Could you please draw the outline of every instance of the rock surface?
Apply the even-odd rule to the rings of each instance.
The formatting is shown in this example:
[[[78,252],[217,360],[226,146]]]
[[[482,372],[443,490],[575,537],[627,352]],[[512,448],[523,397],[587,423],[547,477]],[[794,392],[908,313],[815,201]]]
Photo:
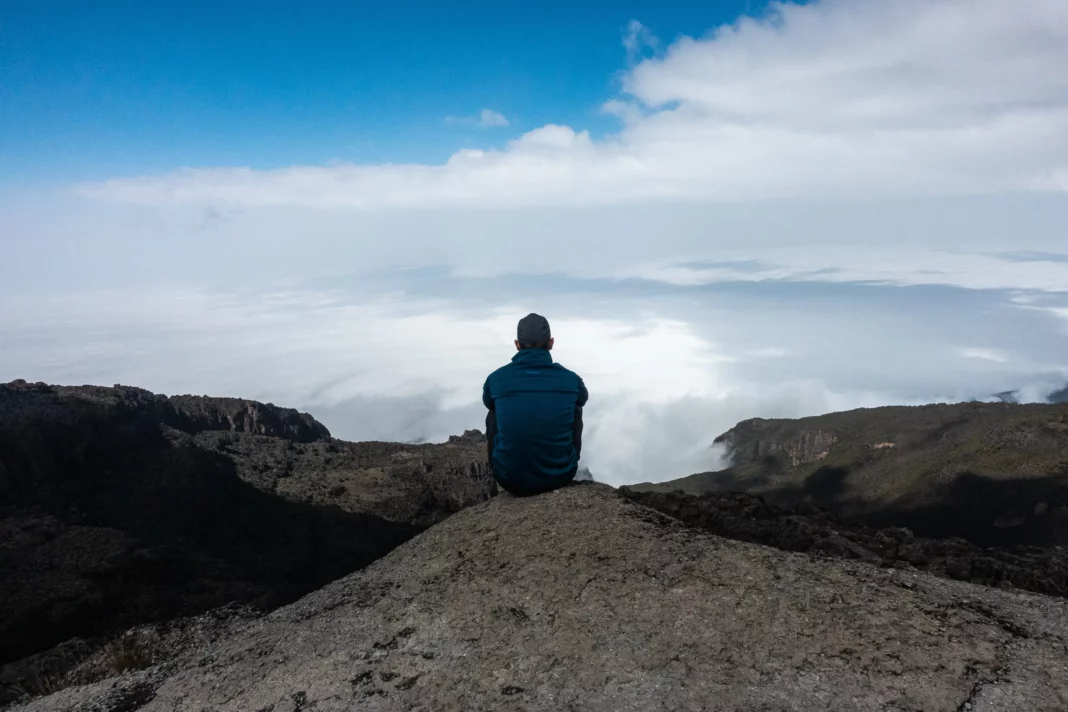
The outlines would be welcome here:
[[[441,445],[350,443],[331,439],[326,428],[306,414],[252,401],[184,396],[167,398],[137,388],[59,387],[18,382],[0,386],[0,630],[0,665],[77,637],[96,639],[142,623],[192,615],[235,601],[271,609],[365,565],[456,510],[492,496],[494,488],[486,469],[484,448],[468,440]]]
[[[1068,607],[1063,600],[985,588],[914,572],[893,571],[855,562],[823,560],[712,536],[627,500],[607,487],[590,483],[527,499],[501,497],[458,513],[366,568],[171,662],[84,687],[68,689],[18,708],[27,712],[197,710],[294,712],[298,710],[729,710],[986,712],[1007,710],[1058,711],[1068,708]]]
[[[85,685],[126,673],[168,663],[214,643],[230,635],[242,625],[263,615],[259,610],[232,605],[221,607],[197,616],[138,626],[98,646],[76,637],[48,650],[0,667],[0,680],[10,700],[0,699],[0,705],[42,696],[77,685]]]
[[[771,503],[792,507],[804,502],[815,504],[836,515],[873,526],[907,526],[923,536],[959,536],[987,546],[1068,544],[1068,404],[1048,405],[965,403],[864,409],[793,420],[748,419],[715,440],[729,450],[730,468],[666,482],[635,485],[636,490],[663,492],[681,490],[690,494],[739,491],[761,495]]]
[[[959,580],[990,586],[1021,589],[1057,596],[1068,596],[1068,547],[1045,547],[983,548],[959,538],[934,539],[915,536],[909,529],[899,527],[876,529],[844,523],[832,515],[815,507],[786,508],[768,504],[759,496],[742,493],[711,493],[700,495],[635,491],[623,487],[620,492],[630,499],[711,533],[737,540],[758,543],[785,550],[838,558],[862,560],[885,567],[912,568]]]

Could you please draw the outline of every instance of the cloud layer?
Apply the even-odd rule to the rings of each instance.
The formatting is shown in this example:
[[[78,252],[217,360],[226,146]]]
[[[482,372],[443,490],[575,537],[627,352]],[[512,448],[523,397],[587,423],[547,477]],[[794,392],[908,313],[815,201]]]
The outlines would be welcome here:
[[[487,374],[510,359],[516,319],[534,308],[551,316],[559,361],[581,373],[591,391],[583,460],[601,480],[615,484],[677,477],[718,467],[720,453],[710,448],[714,436],[750,417],[794,417],[857,407],[989,397],[1003,391],[1020,390],[1023,400],[1039,399],[1068,382],[1068,296],[1038,295],[1035,301],[1008,303],[1003,294],[979,290],[764,282],[670,288],[543,278],[489,280],[446,278],[434,282],[415,272],[388,283],[282,291],[174,289],[138,289],[41,298],[0,298],[0,382],[19,377],[61,383],[128,383],[167,393],[202,393],[250,397],[309,410],[341,438],[361,440],[439,440],[484,423],[480,388]]]
[[[601,141],[569,126],[547,125],[517,137],[503,150],[461,150],[442,165],[360,165],[302,166],[266,171],[237,168],[186,169],[166,175],[114,180],[82,187],[85,194],[117,201],[152,204],[186,202],[206,204],[344,206],[364,209],[618,204],[636,201],[945,195],[1027,190],[1065,191],[1068,166],[1068,4],[1058,0],[825,0],[805,5],[772,4],[763,18],[745,18],[700,38],[682,38],[623,73],[623,93],[605,106],[626,121],[622,131]],[[630,27],[624,41],[633,52],[653,43],[640,22]],[[486,109],[474,123],[503,126],[504,117]]]
[[[1061,0],[825,0],[804,5],[772,5],[766,15],[665,45],[635,21],[622,38],[629,56],[619,93],[601,108],[621,119],[620,131],[604,138],[568,126],[546,125],[517,137],[502,150],[462,150],[442,165],[304,165],[265,171],[234,167],[192,169],[80,186],[80,193],[0,193],[0,376],[72,383],[131,383],[159,391],[245,396],[310,409],[343,438],[400,440],[439,439],[482,423],[479,389],[486,373],[506,360],[516,317],[533,310],[551,315],[564,363],[581,371],[592,388],[585,456],[597,476],[614,483],[675,477],[716,466],[711,438],[744,418],[804,415],[861,406],[961,399],[1017,389],[1035,400],[1068,379],[1068,4]],[[503,125],[501,116],[487,109],[462,124]]]

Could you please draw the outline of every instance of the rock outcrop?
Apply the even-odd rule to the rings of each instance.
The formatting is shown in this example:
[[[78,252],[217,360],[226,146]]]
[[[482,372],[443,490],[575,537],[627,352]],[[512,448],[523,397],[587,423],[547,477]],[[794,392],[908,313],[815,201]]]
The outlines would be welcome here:
[[[138,624],[192,615],[235,601],[269,610],[365,565],[451,513],[492,496],[495,490],[486,469],[484,448],[468,442],[415,446],[381,443],[349,443],[331,439],[327,429],[307,414],[246,400],[184,396],[168,398],[135,388],[59,387],[18,382],[0,386],[0,665],[77,637],[96,641]]]
[[[454,435],[449,437],[448,442],[454,444],[462,444],[481,445],[485,447],[487,443],[487,439],[485,434],[478,430],[468,430],[459,436]]]
[[[837,432],[816,427],[783,434],[775,431],[767,432],[778,422],[758,419],[745,421],[726,433],[716,438],[714,443],[725,445],[734,461],[740,464],[785,461],[791,466],[806,465],[822,461],[827,456],[839,437]]]
[[[961,404],[865,409],[794,420],[748,419],[715,440],[729,449],[731,467],[667,482],[636,484],[635,490],[666,492],[679,490],[692,494],[739,491],[763,496],[769,502],[789,507],[812,503],[844,518],[873,526],[907,526],[923,536],[960,536],[988,546],[1068,544],[1068,405]]]
[[[87,686],[68,689],[18,708],[26,712],[93,710],[104,712],[299,710],[729,710],[986,712],[1010,710],[1059,711],[1068,707],[1068,607],[1063,600],[985,588],[915,572],[880,568],[859,562],[827,560],[715,537],[629,501],[607,487],[588,483],[526,500],[503,496],[456,514],[364,569],[170,661]]]
[[[185,432],[214,431],[227,431],[249,433],[287,439],[299,442],[308,442],[331,438],[328,429],[308,414],[291,409],[244,399],[185,395],[167,397],[140,388],[125,386],[104,387],[96,386],[54,386],[17,380],[3,386],[8,394],[55,396],[58,400],[73,399],[101,406],[112,411],[160,422]]]

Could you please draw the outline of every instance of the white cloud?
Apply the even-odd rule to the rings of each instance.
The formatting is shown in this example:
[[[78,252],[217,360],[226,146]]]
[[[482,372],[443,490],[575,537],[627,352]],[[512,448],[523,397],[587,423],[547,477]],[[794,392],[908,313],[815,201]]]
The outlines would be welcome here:
[[[1060,318],[1065,321],[1064,327],[1064,331],[1068,334],[1068,308],[1053,308],[1046,310],[1049,312]]]
[[[460,125],[471,125],[483,128],[505,127],[510,125],[509,120],[502,114],[496,111],[489,109],[483,109],[477,116],[461,117],[450,116],[446,118],[446,123]]]
[[[478,121],[478,125],[484,127],[495,127],[508,126],[510,123],[506,117],[498,112],[488,109],[483,109],[480,113]]]
[[[964,348],[959,351],[964,358],[975,359],[997,363],[1005,363],[1009,362],[1010,358],[1005,352],[999,350],[987,348]]]
[[[330,405],[355,397],[407,397],[437,392],[445,409],[478,402],[484,377],[515,353],[512,344],[516,322],[528,309],[507,302],[477,313],[461,310],[445,299],[403,299],[382,295],[355,302],[339,294],[307,291],[248,293],[177,289],[132,297],[130,292],[101,292],[26,302],[1,301],[0,332],[20,337],[2,364],[8,368],[34,368],[34,335],[66,332],[73,347],[60,347],[48,356],[52,367],[66,368],[49,376],[63,380],[87,367],[98,371],[96,381],[111,382],[130,378],[129,369],[136,369],[135,383],[171,392],[214,385],[224,391],[261,395],[266,387],[283,402],[308,402],[308,393],[319,392],[314,402]],[[593,390],[651,404],[661,404],[685,397],[713,397],[726,389],[716,368],[730,361],[684,322],[663,317],[629,313],[624,321],[563,315],[552,321],[565,363],[580,370]],[[159,369],[157,360],[143,355],[155,343],[171,352],[166,359],[186,363],[181,369]],[[256,369],[236,373],[223,363],[229,358],[242,360],[250,348],[259,349]],[[224,334],[231,340],[229,346],[209,346]],[[96,356],[89,365],[75,354],[83,352]],[[32,324],[14,311],[34,313]],[[332,382],[328,391],[318,388],[325,378]],[[116,348],[113,339],[126,342],[126,348]]]
[[[103,293],[36,301],[32,304],[1,303],[0,330],[13,345],[0,360],[0,376],[63,383],[131,383],[160,392],[238,395],[307,409],[323,418],[336,436],[354,439],[437,440],[482,424],[481,386],[486,376],[515,354],[511,342],[517,320],[527,310],[511,303],[473,313],[442,300],[377,298],[353,303],[336,294],[309,292],[243,294],[176,290],[145,294]],[[707,450],[716,429],[730,426],[723,418],[685,422],[685,413],[707,415],[732,387],[722,379],[720,366],[729,361],[685,323],[652,315],[629,314],[625,321],[563,315],[552,320],[558,359],[581,374],[594,397],[588,409],[584,462],[601,473],[602,480],[618,483],[705,469],[715,464],[715,455]],[[680,442],[680,427],[695,435],[691,442]],[[14,309],[33,313],[33,320],[13,317]],[[400,401],[402,414],[393,413]]]
[[[636,123],[642,119],[644,115],[640,107],[635,104],[635,103],[618,99],[613,99],[604,103],[601,107],[602,113],[616,117],[626,124],[632,124]]]
[[[753,358],[763,359],[768,358],[784,358],[789,356],[789,351],[780,347],[766,347],[753,350],[747,353],[746,356]]]
[[[643,60],[624,74],[624,94],[605,105],[607,110],[627,119],[620,133],[597,141],[567,126],[546,126],[519,137],[502,150],[458,151],[445,165],[357,165],[305,166],[261,171],[244,168],[188,169],[165,175],[123,179],[83,186],[85,194],[112,200],[152,204],[177,202],[416,208],[465,206],[498,208],[553,205],[600,205],[669,200],[702,201],[816,196],[847,197],[951,195],[1023,190],[1065,191],[1068,160],[1068,4],[1062,0],[827,0],[803,5],[773,4],[763,19],[744,18],[698,39],[681,38],[656,57]],[[636,47],[649,39],[639,23],[630,28],[625,41]],[[474,122],[501,126],[501,116],[486,109]]]
[[[777,280],[831,283],[868,282],[896,285],[940,285],[1013,291],[1008,296],[1020,304],[1037,299],[1035,292],[1068,292],[1068,261],[1060,256],[1068,223],[1068,200],[1058,196],[1017,195],[885,201],[794,201],[570,207],[512,210],[370,210],[269,205],[229,206],[225,220],[205,221],[205,205],[127,205],[66,196],[43,195],[0,204],[0,230],[7,259],[0,260],[0,293],[53,292],[166,280],[169,284],[254,285],[303,283],[357,273],[371,277],[389,268],[433,268],[474,277],[555,272],[581,278],[644,279],[675,286]],[[592,142],[588,136],[548,127],[532,138],[531,151],[551,152],[560,144]],[[26,264],[49,264],[49,270],[26,270]]]
[[[964,290],[943,301],[888,287],[837,286],[829,296],[820,285],[749,285],[709,293],[695,306],[684,289],[662,299],[618,285],[601,292],[560,285],[547,276],[502,294],[508,281],[445,280],[427,293],[422,277],[415,275],[400,283],[353,295],[345,288],[278,291],[146,288],[39,298],[0,295],[0,382],[18,377],[60,383],[127,383],[166,393],[204,393],[255,398],[311,411],[343,439],[438,440],[482,424],[481,386],[487,373],[510,359],[516,319],[534,308],[550,316],[557,341],[556,358],[583,376],[591,393],[583,459],[598,477],[613,484],[674,477],[716,468],[718,453],[708,448],[715,436],[749,417],[795,417],[858,407],[967,399],[1017,389],[1024,400],[1039,400],[1068,381],[1067,334],[1048,327],[1057,313],[1018,304],[999,309],[999,296]]]
[[[1031,186],[1034,190],[1064,193],[1068,193],[1068,169],[1052,170],[1048,175],[1037,177]]]
[[[1005,259],[995,252],[967,252],[957,249],[932,249],[919,244],[904,245],[909,239],[902,235],[896,244],[863,244],[868,241],[858,238],[855,245],[816,246],[804,244],[798,246],[764,245],[758,249],[726,248],[717,251],[718,260],[710,263],[701,261],[687,262],[674,255],[671,259],[630,265],[616,274],[620,277],[637,277],[677,285],[696,285],[727,281],[794,280],[830,282],[864,282],[906,286],[930,284],[950,285],[975,289],[1021,289],[1057,292],[1068,291],[1068,262],[1035,260],[1023,261]],[[1018,295],[1013,298],[1020,304],[1034,297],[1030,295]]]
[[[623,36],[622,42],[627,54],[628,62],[632,63],[639,58],[646,49],[656,49],[659,44],[659,39],[646,27],[639,20],[631,19]]]

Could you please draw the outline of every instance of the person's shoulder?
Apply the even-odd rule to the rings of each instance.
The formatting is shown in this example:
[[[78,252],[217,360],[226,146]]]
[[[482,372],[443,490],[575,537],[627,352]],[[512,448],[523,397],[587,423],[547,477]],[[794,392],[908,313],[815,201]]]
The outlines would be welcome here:
[[[571,370],[559,363],[553,362],[553,369],[562,373],[570,375],[579,380],[582,380],[580,376],[575,372]]]
[[[490,373],[486,380],[488,382],[495,379],[499,377],[508,371],[515,365],[511,363],[507,363]]]

